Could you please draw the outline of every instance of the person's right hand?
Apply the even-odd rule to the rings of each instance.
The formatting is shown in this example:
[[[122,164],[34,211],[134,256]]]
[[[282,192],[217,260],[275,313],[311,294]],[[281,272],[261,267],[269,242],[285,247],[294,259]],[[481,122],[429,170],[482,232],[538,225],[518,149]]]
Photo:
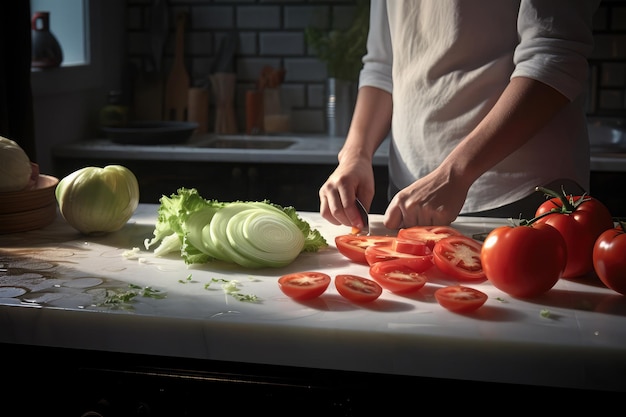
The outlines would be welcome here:
[[[359,198],[368,211],[374,196],[374,175],[370,159],[350,159],[339,164],[319,190],[320,206],[320,213],[323,218],[336,225],[340,224],[361,229],[364,226],[355,203],[355,198]]]

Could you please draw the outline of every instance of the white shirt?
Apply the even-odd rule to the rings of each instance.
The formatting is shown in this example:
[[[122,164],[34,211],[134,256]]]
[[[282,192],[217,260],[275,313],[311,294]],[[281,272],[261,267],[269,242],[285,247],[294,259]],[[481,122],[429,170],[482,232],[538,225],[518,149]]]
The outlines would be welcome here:
[[[513,77],[522,76],[538,80],[556,89],[571,100],[567,107],[531,140],[478,179],[471,187],[461,213],[483,211],[516,201],[534,192],[535,187],[563,177],[575,180],[585,189],[589,190],[589,146],[584,108],[584,95],[587,82],[588,65],[587,58],[593,47],[591,20],[599,1],[593,0],[371,0],[370,30],[359,85],[378,87],[393,94],[392,143],[390,149],[389,171],[391,182],[400,190],[435,169],[454,147],[484,118]]]

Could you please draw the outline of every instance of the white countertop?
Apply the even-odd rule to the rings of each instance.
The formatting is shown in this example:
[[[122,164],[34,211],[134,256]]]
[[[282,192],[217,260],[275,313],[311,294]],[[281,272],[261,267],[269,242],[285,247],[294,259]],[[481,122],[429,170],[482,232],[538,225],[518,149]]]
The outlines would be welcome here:
[[[334,247],[334,237],[349,232],[345,227],[331,225],[315,213],[302,212],[300,216],[321,232],[331,246],[323,252],[303,254],[291,265],[280,269],[252,270],[208,264],[188,268],[179,257],[158,258],[144,250],[135,259],[123,256],[125,251],[142,246],[145,238],[151,237],[158,205],[141,205],[124,229],[104,237],[81,236],[60,217],[51,225],[38,231],[0,236],[0,342],[229,361],[353,371],[615,391],[626,391],[626,298],[602,286],[595,277],[573,281],[561,280],[553,289],[539,299],[524,301],[514,299],[485,282],[474,286],[490,295],[487,303],[472,315],[459,315],[446,311],[435,302],[432,292],[445,282],[428,283],[420,292],[406,297],[386,292],[370,305],[354,305],[342,298],[332,286],[319,298],[302,304],[283,296],[276,281],[283,273],[316,269],[330,274],[353,273],[369,276],[367,267],[349,262]],[[127,290],[129,283],[166,292],[165,299],[136,297],[126,308],[93,305],[106,289]],[[241,292],[259,296],[259,303],[240,302],[223,293],[218,283],[205,287],[214,277],[241,281]],[[467,234],[485,232],[502,223],[496,219],[466,218],[452,224]],[[382,227],[381,215],[372,215],[373,234],[391,233]],[[549,318],[542,317],[541,310],[549,310]]]
[[[70,158],[121,159],[159,161],[163,160],[250,163],[336,164],[338,152],[343,144],[344,138],[321,135],[295,134],[291,135],[271,137],[266,135],[261,138],[270,138],[295,140],[296,144],[286,149],[259,149],[213,148],[205,147],[201,144],[211,139],[212,135],[202,135],[194,137],[188,142],[169,145],[135,145],[114,143],[109,139],[95,139],[56,146],[53,150],[54,157]],[[626,171],[626,153],[604,153],[592,153],[590,162],[592,171],[603,171],[622,172]],[[373,165],[386,166],[389,154],[389,140],[383,143],[374,156]],[[241,135],[232,135],[239,138],[247,138],[253,140],[260,137]]]

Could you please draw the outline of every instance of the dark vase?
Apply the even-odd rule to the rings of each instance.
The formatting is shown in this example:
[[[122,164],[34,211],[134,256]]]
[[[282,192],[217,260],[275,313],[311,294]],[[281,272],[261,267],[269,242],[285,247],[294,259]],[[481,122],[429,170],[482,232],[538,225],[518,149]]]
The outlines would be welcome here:
[[[57,39],[50,30],[49,21],[50,23],[50,13],[46,11],[40,11],[34,13],[31,20],[32,48],[31,63],[32,67],[39,68],[52,68],[60,66],[63,59],[63,52]]]
[[[329,78],[327,84],[327,121],[328,135],[332,137],[345,137],[349,129],[355,104],[357,86],[355,82],[333,78]]]

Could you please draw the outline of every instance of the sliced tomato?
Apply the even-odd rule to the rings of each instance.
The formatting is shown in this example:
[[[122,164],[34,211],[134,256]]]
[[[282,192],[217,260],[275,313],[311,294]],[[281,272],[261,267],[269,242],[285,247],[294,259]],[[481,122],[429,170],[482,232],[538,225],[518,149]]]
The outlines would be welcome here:
[[[467,236],[462,235],[460,236],[452,236],[444,238],[438,241],[435,246],[433,252],[434,263],[439,270],[452,278],[463,281],[481,282],[487,279],[482,267],[480,256],[482,247],[481,243]]]
[[[412,269],[401,261],[397,260],[388,260],[390,261],[378,262],[372,265],[369,270],[370,274],[375,281],[380,284],[383,288],[395,293],[408,293],[416,291],[422,288],[426,283],[426,277],[422,274]]]
[[[366,303],[376,300],[382,293],[382,287],[376,282],[370,279],[356,275],[346,274],[342,274],[335,277],[335,286],[340,295],[349,300],[356,303]]]
[[[335,243],[337,248],[340,253],[349,259],[357,263],[364,264],[368,264],[364,253],[366,248],[372,246],[391,245],[395,237],[391,236],[378,236],[372,235],[368,236],[362,235],[356,235],[348,234],[335,237]]]
[[[414,240],[403,238],[396,238],[393,242],[391,246],[395,251],[408,254],[419,255],[423,255],[428,249],[430,252],[431,248],[423,241]]]
[[[404,264],[411,269],[417,272],[423,272],[433,266],[433,256],[432,252],[427,246],[423,245],[421,247],[421,253],[416,253],[414,254],[399,252],[393,249],[391,245],[380,245],[378,246],[372,246],[365,249],[365,256],[367,263],[371,266],[379,262],[385,261],[396,260]]]
[[[303,272],[297,272],[281,276],[278,280],[279,287],[285,295],[295,299],[302,300],[311,299],[320,296],[328,287],[331,281],[330,276],[322,272],[308,271]]]
[[[440,288],[435,291],[434,295],[438,303],[443,307],[451,311],[461,313],[465,313],[473,311],[482,306],[487,301],[488,295],[476,289],[464,286],[456,285],[458,286],[449,286]]]
[[[429,246],[432,251],[436,242],[443,238],[451,236],[462,236],[463,234],[458,230],[451,226],[412,226],[414,227],[404,228],[399,230],[397,236],[398,239],[422,242]]]

